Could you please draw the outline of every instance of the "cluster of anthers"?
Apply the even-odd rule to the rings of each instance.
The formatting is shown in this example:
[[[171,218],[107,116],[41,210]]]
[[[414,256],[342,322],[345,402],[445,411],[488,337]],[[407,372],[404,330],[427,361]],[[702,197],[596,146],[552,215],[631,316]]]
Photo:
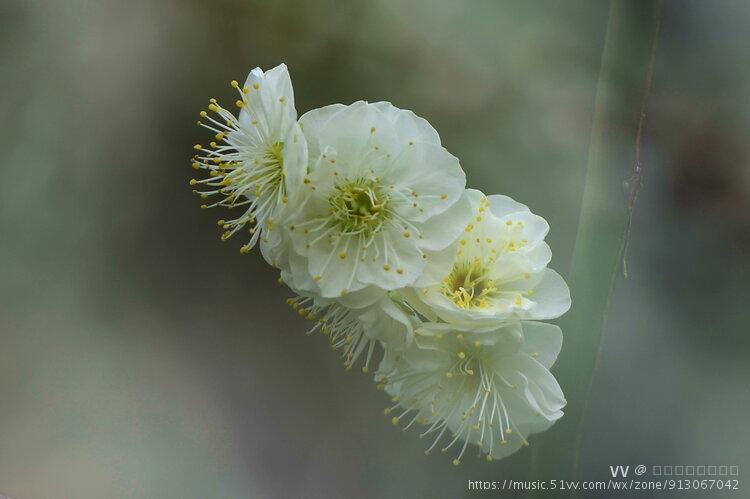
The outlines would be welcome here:
[[[286,301],[300,315],[313,323],[307,334],[320,332],[342,356],[346,370],[361,362],[363,373],[373,372],[377,387],[390,395],[392,404],[384,411],[394,425],[423,426],[420,436],[432,439],[427,451],[458,449],[453,462],[458,465],[471,445],[489,460],[505,457],[528,444],[528,436],[545,430],[562,416],[565,399],[550,370],[560,349],[563,335],[558,327],[541,321],[561,316],[570,306],[570,295],[563,279],[548,267],[552,252],[544,241],[549,225],[525,206],[502,194],[489,196],[465,186],[465,176],[457,158],[445,150],[435,129],[423,118],[385,102],[329,105],[297,116],[292,85],[285,64],[267,71],[252,69],[245,83],[230,82],[239,94],[236,115],[211,98],[198,123],[213,134],[207,146],[196,144],[191,166],[205,175],[189,182],[204,201],[201,208],[239,208],[234,218],[219,220],[223,241],[247,227],[250,239],[239,250],[246,254],[257,244],[265,260],[280,271],[280,278],[296,295]]]
[[[273,125],[262,119],[248,118],[242,120],[220,105],[216,99],[210,98],[207,110],[201,111],[199,125],[215,133],[207,148],[199,143],[194,146],[195,152],[191,167],[205,173],[206,177],[200,180],[191,179],[189,185],[199,187],[192,191],[203,199],[212,199],[212,203],[201,204],[202,209],[218,207],[233,208],[242,208],[242,212],[238,217],[229,220],[219,219],[218,224],[224,231],[220,237],[224,241],[249,224],[250,241],[240,249],[245,254],[255,246],[264,229],[273,229],[273,214],[279,205],[287,204],[284,165],[284,144],[279,136],[274,135]],[[239,91],[240,97],[235,104],[242,111],[251,100],[251,92],[260,92],[260,83],[252,82],[252,87],[244,86],[240,88],[237,81],[233,80],[230,85]]]
[[[367,337],[363,324],[357,316],[355,311],[334,303],[327,306],[319,306],[314,304],[313,298],[297,296],[286,300],[287,304],[301,316],[315,323],[305,334],[310,335],[319,331],[328,339],[332,349],[341,351],[345,369],[350,370],[360,357],[364,354],[365,360],[361,371],[368,374],[376,345],[376,341]]]

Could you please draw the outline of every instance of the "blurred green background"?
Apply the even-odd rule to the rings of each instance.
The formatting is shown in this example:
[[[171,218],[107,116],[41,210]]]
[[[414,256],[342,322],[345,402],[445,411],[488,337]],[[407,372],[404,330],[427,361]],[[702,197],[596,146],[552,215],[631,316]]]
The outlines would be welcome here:
[[[550,222],[554,269],[569,273],[585,173],[595,92],[607,20],[608,2],[437,1],[59,0],[0,0],[0,139],[2,143],[0,207],[0,493],[16,498],[469,497],[467,481],[526,477],[530,448],[500,463],[469,459],[455,468],[445,456],[424,457],[425,441],[393,428],[381,414],[387,400],[362,373],[346,373],[321,336],[304,336],[307,324],[283,304],[288,294],[257,253],[239,255],[239,241],[218,242],[217,213],[200,210],[189,186],[191,145],[207,136],[194,124],[208,98],[232,99],[231,79],[242,80],[252,67],[290,66],[299,113],[328,103],[387,100],[427,118],[440,133],[446,148],[460,158],[471,187],[520,199]],[[618,282],[588,413],[581,464],[584,479],[608,478],[608,464],[736,464],[747,477],[750,399],[749,270],[750,222],[750,82],[750,2],[666,0],[644,135],[645,184],[637,203],[628,261],[629,279]],[[622,143],[629,149],[634,138],[625,129]]]

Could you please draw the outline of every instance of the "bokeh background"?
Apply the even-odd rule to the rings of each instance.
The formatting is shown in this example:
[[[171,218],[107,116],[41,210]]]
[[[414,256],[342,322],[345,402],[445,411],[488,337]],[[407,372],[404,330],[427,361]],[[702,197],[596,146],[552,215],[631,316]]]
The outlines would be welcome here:
[[[530,448],[498,464],[471,459],[455,468],[444,455],[423,456],[424,442],[391,426],[381,413],[386,401],[363,374],[345,371],[322,337],[303,335],[308,325],[283,304],[288,294],[257,254],[239,255],[239,241],[219,243],[215,212],[200,210],[189,186],[191,145],[206,138],[194,122],[209,97],[232,99],[231,79],[242,80],[250,68],[289,64],[299,112],[334,102],[387,100],[424,116],[439,130],[445,146],[461,159],[470,186],[519,198],[550,222],[554,269],[569,273],[583,187],[597,80],[609,5],[599,0],[558,2],[413,0],[346,1],[320,0],[0,0],[0,391],[0,493],[16,498],[114,498],[469,497],[467,481],[527,477]],[[636,206],[628,260],[629,279],[618,281],[587,418],[580,473],[587,479],[607,478],[609,464],[737,464],[745,478],[750,467],[749,258],[750,232],[750,57],[749,2],[666,0],[644,133],[645,184]]]

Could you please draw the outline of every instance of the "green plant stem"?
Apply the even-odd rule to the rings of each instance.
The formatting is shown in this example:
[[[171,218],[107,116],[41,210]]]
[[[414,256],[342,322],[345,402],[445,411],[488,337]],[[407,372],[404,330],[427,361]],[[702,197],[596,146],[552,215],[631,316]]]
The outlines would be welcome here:
[[[566,415],[533,445],[532,479],[576,479],[586,404],[598,362],[612,289],[619,275],[627,246],[632,210],[641,180],[640,143],[646,100],[649,92],[661,10],[661,0],[613,0],[611,4],[597,88],[583,198],[569,281],[573,302],[572,308],[560,323],[565,336],[563,349],[554,370],[567,397]]]

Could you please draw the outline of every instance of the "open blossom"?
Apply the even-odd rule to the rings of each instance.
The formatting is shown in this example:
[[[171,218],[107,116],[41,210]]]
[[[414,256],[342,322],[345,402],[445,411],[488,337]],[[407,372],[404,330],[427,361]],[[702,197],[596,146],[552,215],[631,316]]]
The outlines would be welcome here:
[[[486,196],[477,190],[469,189],[467,194],[472,206],[472,214],[462,221],[463,231],[458,237],[458,245],[449,265],[428,270],[432,273],[442,273],[442,281],[432,285],[403,291],[410,304],[428,318],[441,320],[457,326],[470,327],[496,327],[514,319],[543,320],[559,317],[570,308],[569,290],[560,275],[546,267],[551,258],[551,252],[544,239],[550,227],[545,220],[529,211],[528,207],[502,195]],[[445,265],[441,259],[438,265]]]
[[[207,208],[216,207],[239,208],[238,217],[217,222],[224,230],[222,240],[226,239],[250,224],[250,239],[241,251],[247,252],[259,241],[272,246],[279,243],[281,231],[274,231],[274,226],[287,206],[290,194],[299,190],[307,163],[306,143],[297,122],[293,91],[287,67],[283,64],[266,72],[257,67],[251,71],[242,87],[235,80],[231,83],[241,96],[235,103],[240,109],[238,117],[211,98],[208,111],[201,111],[201,125],[215,133],[214,140],[206,147],[197,144],[192,167],[206,172],[207,178],[190,181],[191,185],[200,186],[196,191],[202,198],[212,200],[201,206]]]
[[[386,103],[373,104],[358,102],[349,106],[329,106],[306,114],[300,119],[310,152],[310,171],[303,180],[308,202],[286,226],[297,254],[304,257],[308,274],[322,297],[335,298],[368,288],[388,290],[411,285],[421,277],[433,253],[444,249],[453,242],[462,228],[458,222],[468,211],[468,203],[460,201],[464,192],[465,176],[456,158],[439,145],[439,139],[427,122],[407,111],[400,110]]]
[[[476,333],[451,330],[444,325],[424,324],[416,331],[415,340],[407,348],[389,350],[380,370],[380,381],[392,398],[393,405],[384,410],[394,425],[403,425],[405,430],[417,424],[422,425],[420,436],[431,440],[427,453],[437,448],[444,452],[455,449],[454,464],[459,464],[469,444],[477,445],[488,460],[506,457],[528,443],[527,436],[545,430],[562,416],[565,399],[555,379],[549,371],[559,352],[563,340],[558,326],[534,322],[516,322],[491,331]]]

